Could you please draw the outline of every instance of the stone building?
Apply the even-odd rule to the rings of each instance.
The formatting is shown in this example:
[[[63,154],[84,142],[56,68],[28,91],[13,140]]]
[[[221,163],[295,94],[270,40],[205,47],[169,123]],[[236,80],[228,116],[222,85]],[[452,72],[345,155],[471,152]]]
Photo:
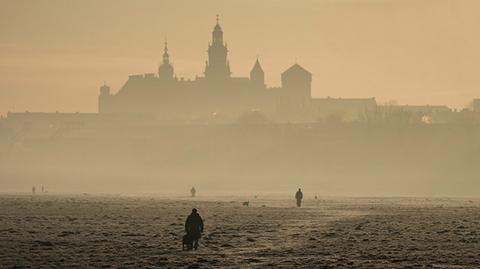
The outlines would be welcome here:
[[[243,114],[253,111],[260,111],[268,118],[278,122],[294,121],[299,122],[306,122],[314,120],[319,117],[321,113],[328,113],[346,109],[349,115],[359,114],[351,111],[361,109],[363,113],[367,106],[370,110],[375,104],[374,99],[320,99],[312,98],[311,92],[312,74],[300,65],[296,63],[281,74],[281,87],[272,88],[265,85],[264,72],[259,60],[255,61],[249,77],[232,77],[228,57],[228,48],[223,38],[223,31],[217,18],[217,22],[213,29],[211,41],[208,46],[208,59],[202,76],[198,76],[193,80],[178,79],[175,75],[174,68],[170,62],[170,55],[166,42],[164,48],[163,59],[157,73],[131,75],[119,91],[113,94],[108,86],[104,85],[100,88],[99,105],[99,114],[136,114],[153,116],[161,122],[187,123],[232,122]],[[322,106],[329,107],[326,111]],[[332,106],[337,108],[332,110]]]

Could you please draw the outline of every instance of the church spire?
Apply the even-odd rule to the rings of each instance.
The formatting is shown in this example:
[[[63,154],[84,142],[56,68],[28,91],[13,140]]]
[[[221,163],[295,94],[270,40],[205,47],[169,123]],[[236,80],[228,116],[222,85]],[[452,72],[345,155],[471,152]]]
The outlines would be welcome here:
[[[163,60],[163,64],[169,64],[169,60],[168,47],[167,40],[165,40],[164,47]]]
[[[257,57],[256,61],[253,68],[252,68],[251,72],[254,73],[262,73],[264,72],[260,64],[258,57]]]
[[[227,57],[228,51],[227,47],[223,40],[223,32],[221,27],[219,23],[219,15],[217,15],[216,20],[216,24],[214,27],[212,34],[212,42],[208,48],[208,62],[205,69],[205,76],[210,79],[218,79],[222,80],[230,77],[231,73],[230,68]]]
[[[253,86],[257,88],[265,88],[264,76],[264,72],[260,64],[258,57],[257,58],[255,63],[250,73],[250,80]]]
[[[221,27],[219,23],[219,15],[217,14],[216,20],[216,24],[212,33],[212,45],[223,45],[223,32]]]
[[[159,66],[158,73],[160,79],[165,80],[173,80],[174,71],[172,66],[169,61],[168,47],[167,40],[165,40],[164,46],[163,61],[161,65]]]

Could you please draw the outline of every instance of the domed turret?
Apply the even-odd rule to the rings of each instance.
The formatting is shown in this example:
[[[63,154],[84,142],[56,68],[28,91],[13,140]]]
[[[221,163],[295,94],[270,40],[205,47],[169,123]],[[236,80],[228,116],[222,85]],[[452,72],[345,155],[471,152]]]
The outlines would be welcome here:
[[[105,81],[103,85],[100,88],[100,93],[98,99],[98,112],[100,113],[104,113],[108,112],[108,109],[112,95],[110,93],[110,87],[106,85]]]
[[[175,79],[174,78],[174,71],[173,67],[170,63],[169,61],[169,57],[167,43],[166,41],[165,44],[163,56],[163,61],[161,65],[159,66],[158,73],[160,79],[166,81]]]
[[[105,84],[101,86],[100,89],[100,95],[101,95],[105,96],[110,95],[110,87],[106,85],[105,81],[104,83]]]

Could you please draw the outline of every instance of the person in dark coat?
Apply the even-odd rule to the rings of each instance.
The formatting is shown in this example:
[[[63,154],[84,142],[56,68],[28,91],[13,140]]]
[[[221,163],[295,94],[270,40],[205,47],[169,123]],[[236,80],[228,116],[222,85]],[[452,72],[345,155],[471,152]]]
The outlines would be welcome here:
[[[191,213],[187,218],[185,224],[185,232],[187,233],[187,237],[189,237],[194,243],[194,245],[195,251],[198,247],[198,241],[201,236],[203,232],[204,227],[203,220],[199,214],[198,213],[196,208],[193,208]]]
[[[301,202],[303,198],[303,194],[300,188],[299,188],[295,195],[297,207],[301,207]]]

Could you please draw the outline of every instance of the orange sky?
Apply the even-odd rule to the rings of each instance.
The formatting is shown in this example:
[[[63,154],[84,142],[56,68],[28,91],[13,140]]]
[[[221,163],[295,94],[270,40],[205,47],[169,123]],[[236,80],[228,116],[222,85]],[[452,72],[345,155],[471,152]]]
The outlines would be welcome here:
[[[33,111],[96,112],[98,88],[106,80],[115,93],[125,81],[129,74],[155,72],[161,59],[164,39],[168,38],[171,56],[177,76],[191,79],[203,72],[207,46],[215,20],[215,14],[219,13],[221,22],[230,51],[229,58],[234,76],[247,76],[258,54],[264,68],[268,86],[279,86],[281,72],[296,61],[313,73],[313,92],[314,96],[353,97],[376,97],[379,103],[395,100],[403,104],[446,104],[452,107],[464,107],[475,97],[480,97],[480,41],[478,29],[480,29],[480,0],[291,0],[193,1],[123,0],[0,0],[0,115],[10,111]]]

